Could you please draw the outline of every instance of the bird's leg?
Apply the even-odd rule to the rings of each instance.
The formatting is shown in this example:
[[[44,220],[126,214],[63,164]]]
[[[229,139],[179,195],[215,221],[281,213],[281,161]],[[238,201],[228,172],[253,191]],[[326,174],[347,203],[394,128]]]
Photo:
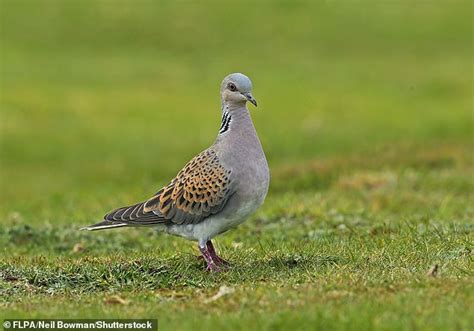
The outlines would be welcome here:
[[[209,252],[216,264],[222,266],[226,266],[226,267],[230,265],[231,264],[227,261],[218,256],[210,239],[209,241],[207,241],[206,245]]]
[[[209,271],[217,272],[221,271],[221,269],[218,264],[216,260],[214,258],[213,254],[211,254],[206,244],[204,242],[201,246],[201,242],[198,246],[201,253],[203,257],[207,264],[207,266],[206,270]]]

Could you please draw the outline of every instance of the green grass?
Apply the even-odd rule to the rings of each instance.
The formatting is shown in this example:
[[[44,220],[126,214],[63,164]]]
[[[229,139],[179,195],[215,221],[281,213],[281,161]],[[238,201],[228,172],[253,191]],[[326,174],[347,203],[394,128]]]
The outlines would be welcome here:
[[[0,7],[0,80],[0,318],[35,317],[159,318],[159,330],[257,329],[278,330],[473,330],[474,318],[468,313],[474,302],[472,255],[474,206],[472,5],[469,1],[393,2],[356,1],[231,3],[208,2],[206,6],[183,2],[121,1],[120,6],[108,1],[2,1]],[[219,274],[206,274],[194,243],[156,233],[149,229],[127,229],[89,234],[76,229],[96,221],[111,208],[147,198],[168,181],[189,159],[212,142],[220,124],[218,85],[226,74],[239,70],[251,76],[259,106],[251,111],[270,164],[272,179],[269,195],[263,207],[243,225],[216,240],[219,251],[234,264],[229,271]],[[230,293],[212,301],[223,285]],[[427,274],[437,264],[437,274]]]

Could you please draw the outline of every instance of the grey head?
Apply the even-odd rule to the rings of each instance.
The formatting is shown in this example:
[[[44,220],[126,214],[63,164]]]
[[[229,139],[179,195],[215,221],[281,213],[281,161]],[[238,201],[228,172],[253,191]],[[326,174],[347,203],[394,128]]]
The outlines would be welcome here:
[[[244,106],[247,101],[251,102],[253,105],[258,106],[256,101],[251,94],[252,86],[251,80],[245,75],[241,73],[232,73],[224,78],[221,84],[221,97],[223,105],[238,106]]]

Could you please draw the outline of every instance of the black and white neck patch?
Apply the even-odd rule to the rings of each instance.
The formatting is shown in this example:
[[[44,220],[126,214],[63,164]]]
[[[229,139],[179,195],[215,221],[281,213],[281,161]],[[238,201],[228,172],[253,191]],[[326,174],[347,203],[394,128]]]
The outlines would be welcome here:
[[[231,118],[231,114],[226,110],[225,109],[222,118],[221,126],[219,132],[219,134],[222,134],[228,131],[230,126]]]

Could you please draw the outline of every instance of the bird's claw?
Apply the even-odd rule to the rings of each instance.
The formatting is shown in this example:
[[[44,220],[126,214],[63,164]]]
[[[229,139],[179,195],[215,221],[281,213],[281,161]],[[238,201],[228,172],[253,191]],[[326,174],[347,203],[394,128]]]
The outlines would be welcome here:
[[[216,264],[215,263],[211,263],[207,265],[206,270],[208,272],[222,272],[223,270],[223,268],[222,268]]]

